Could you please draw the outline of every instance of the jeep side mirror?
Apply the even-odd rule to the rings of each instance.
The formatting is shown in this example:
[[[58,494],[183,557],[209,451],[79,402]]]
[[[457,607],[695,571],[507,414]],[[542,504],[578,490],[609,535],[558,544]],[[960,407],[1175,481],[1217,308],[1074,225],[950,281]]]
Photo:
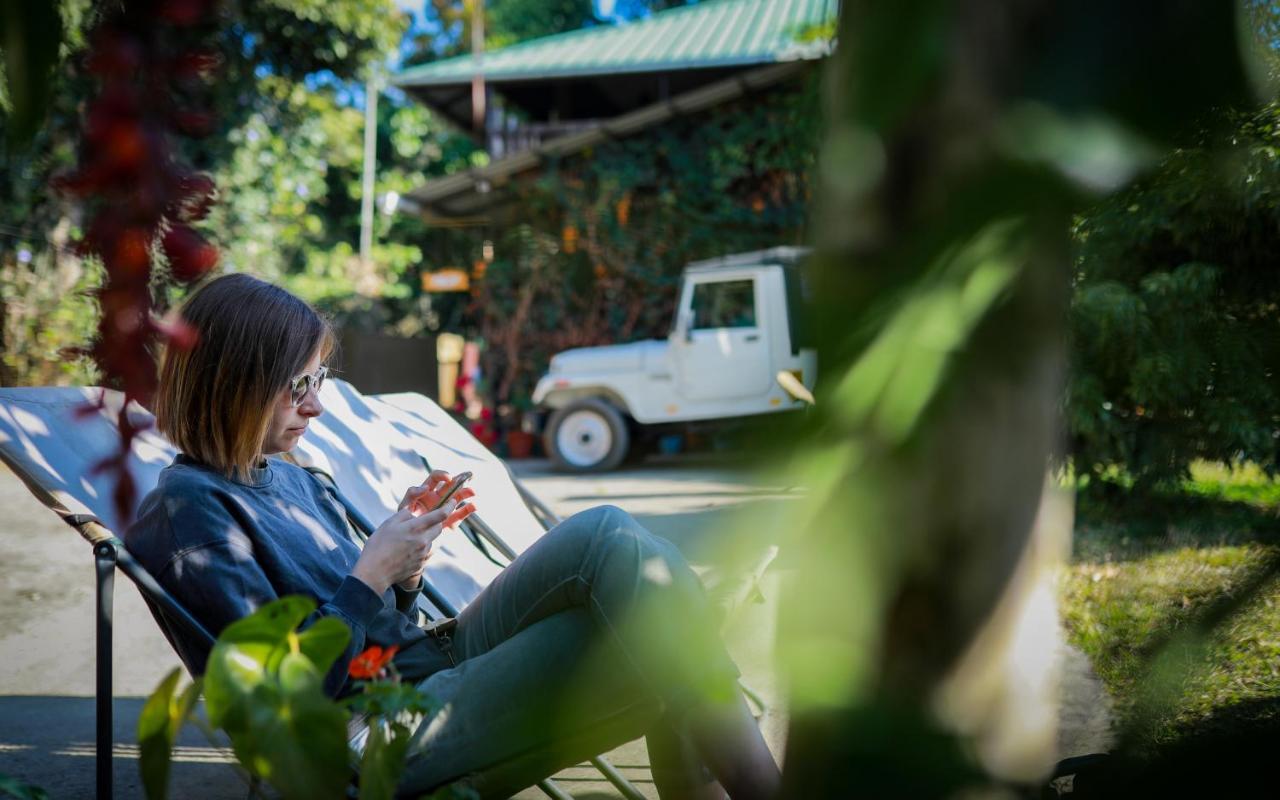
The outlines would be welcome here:
[[[774,378],[784,391],[795,400],[801,401],[811,406],[815,404],[815,398],[794,373],[788,370],[780,370]]]

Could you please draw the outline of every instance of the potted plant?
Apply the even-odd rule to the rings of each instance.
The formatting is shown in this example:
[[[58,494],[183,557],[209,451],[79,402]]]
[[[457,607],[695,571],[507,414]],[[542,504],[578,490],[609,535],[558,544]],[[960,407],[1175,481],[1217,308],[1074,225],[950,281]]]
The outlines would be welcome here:
[[[505,440],[509,459],[524,459],[532,457],[537,441],[536,435],[529,429],[532,422],[529,416],[532,406],[531,398],[526,394],[522,394],[513,399],[513,410],[509,417],[509,423],[506,427]]]

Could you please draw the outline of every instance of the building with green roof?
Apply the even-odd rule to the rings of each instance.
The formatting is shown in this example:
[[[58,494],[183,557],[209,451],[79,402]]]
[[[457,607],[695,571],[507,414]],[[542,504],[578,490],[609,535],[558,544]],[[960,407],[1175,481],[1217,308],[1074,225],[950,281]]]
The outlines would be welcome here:
[[[496,191],[519,174],[538,169],[548,159],[579,153],[601,142],[630,136],[679,116],[698,113],[793,78],[830,53],[829,33],[838,9],[836,0],[706,0],[697,4],[670,9],[630,23],[597,26],[523,42],[474,56],[466,55],[415,66],[398,73],[391,82],[463,129],[473,129],[473,97],[484,98],[483,130],[474,132],[493,160],[486,166],[434,181],[407,195],[408,204],[427,219],[449,224],[488,222]]]

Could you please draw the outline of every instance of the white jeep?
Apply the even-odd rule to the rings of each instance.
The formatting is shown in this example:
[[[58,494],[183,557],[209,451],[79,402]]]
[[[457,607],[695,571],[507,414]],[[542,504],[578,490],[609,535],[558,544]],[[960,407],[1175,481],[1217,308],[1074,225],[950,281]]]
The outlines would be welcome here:
[[[807,248],[780,247],[692,263],[685,268],[677,310],[668,339],[567,350],[552,357],[548,373],[539,380],[532,398],[539,408],[550,412],[543,434],[547,453],[559,469],[580,472],[615,469],[627,455],[633,439],[801,407],[816,378],[816,354],[802,332],[802,293],[798,263],[808,252]]]

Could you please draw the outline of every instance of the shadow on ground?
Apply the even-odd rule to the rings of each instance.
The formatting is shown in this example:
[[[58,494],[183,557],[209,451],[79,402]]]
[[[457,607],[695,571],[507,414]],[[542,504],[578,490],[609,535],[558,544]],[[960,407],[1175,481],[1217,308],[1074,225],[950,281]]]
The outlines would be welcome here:
[[[1085,492],[1078,496],[1074,545],[1076,560],[1099,560],[1104,556],[1117,561],[1143,558],[1153,553],[1195,546],[1226,546],[1258,543],[1271,545],[1280,544],[1280,510],[1237,500],[1178,492],[1162,492],[1141,496],[1105,496]]]
[[[772,524],[746,525],[742,521],[753,516],[759,519],[769,519],[768,513],[776,510],[777,500],[753,499],[739,502],[732,506],[710,507],[667,514],[657,513],[636,513],[634,518],[648,529],[672,542],[691,564],[718,566],[740,554],[758,553],[769,546],[783,544],[785,533]]]
[[[41,787],[53,798],[85,798],[94,796],[96,785],[95,700],[91,697],[39,696],[0,696],[0,772]],[[248,788],[233,766],[234,760],[223,739],[214,746],[196,729],[189,727],[182,732],[175,747],[169,796],[223,800],[243,800]],[[116,797],[140,797],[144,795],[138,768],[138,753],[135,725],[145,701],[144,697],[116,698],[113,704],[113,786]],[[90,687],[94,676],[88,675],[86,681]]]
[[[1076,775],[1072,797],[1085,800],[1139,797],[1171,798],[1262,797],[1275,795],[1274,758],[1280,743],[1280,698],[1272,697],[1232,704],[1215,710],[1213,715],[1179,731],[1175,742],[1160,747],[1144,757],[1128,757],[1122,754],[1102,760],[1084,775]]]

